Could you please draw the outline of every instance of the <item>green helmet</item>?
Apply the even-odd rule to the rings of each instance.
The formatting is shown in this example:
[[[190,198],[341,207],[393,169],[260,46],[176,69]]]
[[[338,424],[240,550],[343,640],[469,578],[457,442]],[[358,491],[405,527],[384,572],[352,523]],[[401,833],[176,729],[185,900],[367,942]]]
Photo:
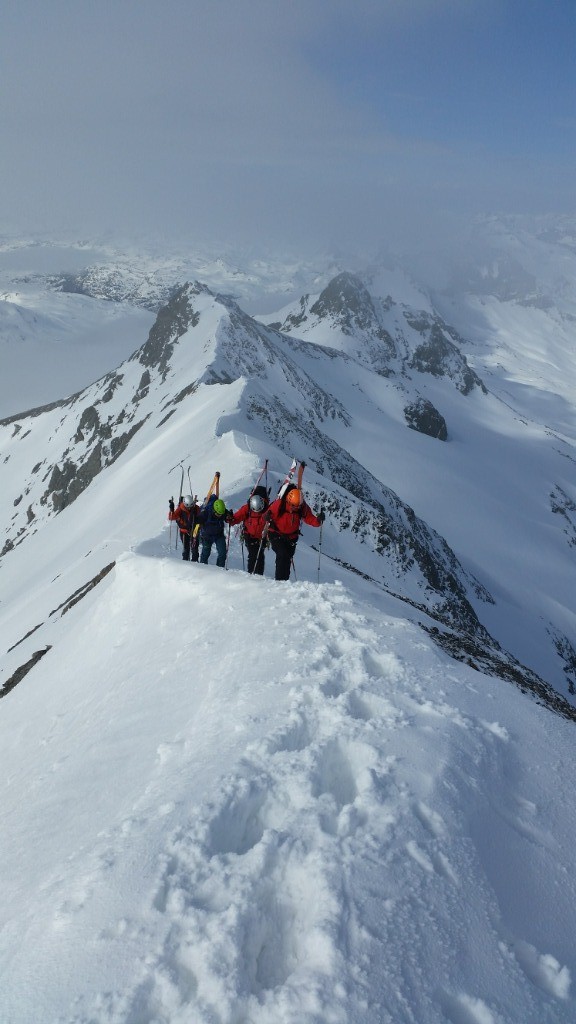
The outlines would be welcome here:
[[[224,501],[218,498],[214,502],[213,508],[214,512],[217,516],[224,516],[226,512],[226,507]]]

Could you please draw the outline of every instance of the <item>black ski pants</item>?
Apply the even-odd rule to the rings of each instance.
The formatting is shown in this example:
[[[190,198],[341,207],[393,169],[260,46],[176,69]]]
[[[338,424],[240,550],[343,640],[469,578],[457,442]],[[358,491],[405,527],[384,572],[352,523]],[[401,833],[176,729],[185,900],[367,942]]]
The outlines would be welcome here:
[[[182,551],[182,558],[185,560],[190,560],[196,563],[199,559],[198,537],[191,538],[189,531],[181,531]]]
[[[265,564],[265,544],[260,539],[256,539],[252,537],[244,536],[247,552],[247,570],[249,574],[263,575]]]
[[[270,534],[270,544],[276,556],[275,577],[276,580],[289,580],[290,576],[292,560],[296,549],[297,539],[294,540],[279,534]]]

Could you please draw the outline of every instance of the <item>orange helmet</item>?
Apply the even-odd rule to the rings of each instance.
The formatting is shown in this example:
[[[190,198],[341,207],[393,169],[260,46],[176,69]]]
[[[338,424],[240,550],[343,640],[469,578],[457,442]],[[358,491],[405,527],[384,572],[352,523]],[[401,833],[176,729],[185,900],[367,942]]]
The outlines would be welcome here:
[[[291,509],[295,510],[300,508],[303,502],[302,493],[299,489],[294,487],[294,488],[290,490],[286,496],[286,505]]]

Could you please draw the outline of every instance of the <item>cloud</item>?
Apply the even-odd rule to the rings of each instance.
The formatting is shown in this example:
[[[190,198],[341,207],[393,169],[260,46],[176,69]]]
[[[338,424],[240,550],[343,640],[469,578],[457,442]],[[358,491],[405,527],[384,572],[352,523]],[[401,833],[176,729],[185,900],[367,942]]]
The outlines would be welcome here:
[[[433,46],[447,27],[484,22],[501,3],[454,0],[311,0],[278,4],[265,0],[164,0],[127,0],[115,5],[79,4],[70,0],[23,0],[6,11],[1,41],[0,158],[0,217],[17,227],[59,228],[126,235],[156,231],[183,236],[298,245],[372,245],[384,236],[395,243],[446,224],[446,212],[494,205],[523,191],[531,200],[546,191],[528,168],[507,167],[489,147],[424,131],[404,114],[425,90],[422,80],[408,80],[409,90],[389,88],[382,57],[410,44],[417,27]]]

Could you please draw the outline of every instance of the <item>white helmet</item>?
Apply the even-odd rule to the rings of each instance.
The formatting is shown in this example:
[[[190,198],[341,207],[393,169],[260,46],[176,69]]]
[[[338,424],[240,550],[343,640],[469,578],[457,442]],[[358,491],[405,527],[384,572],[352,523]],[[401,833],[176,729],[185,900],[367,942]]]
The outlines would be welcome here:
[[[253,494],[249,500],[249,505],[251,510],[255,512],[260,512],[264,509],[265,505],[264,499],[261,495],[257,494]]]
[[[193,499],[191,495],[186,495],[183,497],[183,501],[184,505],[188,508],[191,508],[193,504]]]

